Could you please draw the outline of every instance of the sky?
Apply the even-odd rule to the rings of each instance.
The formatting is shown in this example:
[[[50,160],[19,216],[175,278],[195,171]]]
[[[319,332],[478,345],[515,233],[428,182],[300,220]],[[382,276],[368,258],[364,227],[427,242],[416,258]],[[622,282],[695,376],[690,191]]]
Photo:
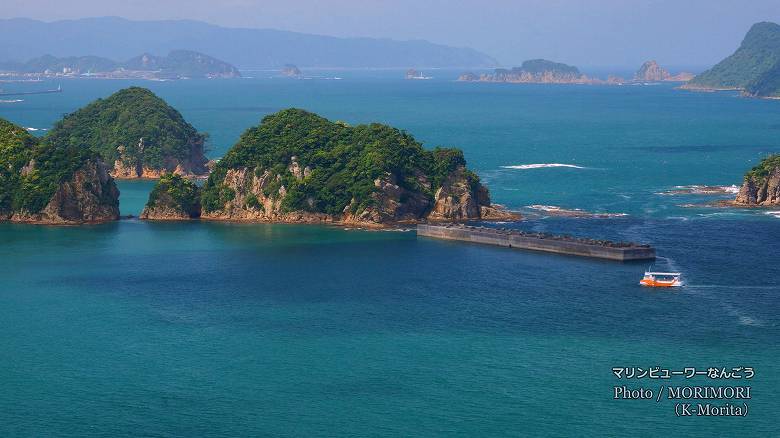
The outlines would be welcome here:
[[[544,58],[585,67],[634,67],[649,59],[657,59],[662,65],[684,67],[708,67],[734,51],[751,24],[761,21],[780,22],[780,0],[514,0],[333,0],[329,1],[307,0],[1,0],[0,18],[26,17],[47,21],[103,16],[117,16],[139,20],[162,19],[192,19],[230,27],[270,28],[344,37],[374,37],[404,40],[423,39],[437,43],[477,49],[494,57],[505,66],[519,65],[525,59]]]

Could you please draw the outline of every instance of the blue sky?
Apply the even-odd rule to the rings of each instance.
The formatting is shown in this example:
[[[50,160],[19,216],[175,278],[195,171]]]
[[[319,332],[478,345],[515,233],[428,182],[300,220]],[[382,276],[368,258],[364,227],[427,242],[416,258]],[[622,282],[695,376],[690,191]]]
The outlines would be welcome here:
[[[609,0],[402,0],[388,1],[366,0],[267,0],[1,0],[0,18],[29,17],[48,21],[86,17],[112,15],[135,19],[194,19],[231,27],[272,28],[338,36],[361,36],[400,39],[423,39],[449,45],[472,47],[496,57],[502,64],[510,66],[532,58],[545,58],[586,67],[635,67],[645,59],[655,59],[667,66],[709,66],[729,54],[736,48],[751,24],[760,21],[780,21],[780,0],[639,0],[631,1]]]

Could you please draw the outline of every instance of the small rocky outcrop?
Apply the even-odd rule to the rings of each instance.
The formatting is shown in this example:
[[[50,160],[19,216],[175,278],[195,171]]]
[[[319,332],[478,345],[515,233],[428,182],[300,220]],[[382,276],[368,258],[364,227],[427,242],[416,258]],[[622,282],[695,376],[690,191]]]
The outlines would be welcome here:
[[[475,81],[479,81],[480,78],[481,77],[472,72],[465,72],[460,75],[457,80],[460,81],[471,82]]]
[[[282,76],[290,78],[300,78],[303,76],[301,70],[296,66],[292,64],[286,64],[283,68],[281,72]]]
[[[197,218],[201,216],[200,189],[196,184],[176,174],[169,173],[162,175],[150,194],[149,199],[140,217],[145,220],[185,220]]]
[[[514,220],[519,217],[492,204],[487,190],[480,182],[477,175],[467,169],[461,150],[439,148],[427,152],[411,136],[391,127],[375,124],[352,127],[300,110],[291,109],[266,117],[260,125],[245,132],[238,144],[233,147],[217,165],[204,187],[202,199],[203,209],[201,218],[215,220],[310,223],[342,223],[359,226],[374,227],[430,221],[462,221],[486,219]]]
[[[659,65],[655,59],[644,63],[635,74],[633,80],[636,82],[658,82],[662,81],[671,82],[686,82],[694,78],[693,73],[683,72],[673,75],[667,70]]]
[[[650,60],[645,62],[634,75],[634,81],[666,81],[672,76],[667,70],[663,68],[654,60]]]
[[[780,205],[780,155],[774,155],[765,159],[752,169],[745,175],[743,184],[734,202],[736,205],[753,206],[776,206]]]

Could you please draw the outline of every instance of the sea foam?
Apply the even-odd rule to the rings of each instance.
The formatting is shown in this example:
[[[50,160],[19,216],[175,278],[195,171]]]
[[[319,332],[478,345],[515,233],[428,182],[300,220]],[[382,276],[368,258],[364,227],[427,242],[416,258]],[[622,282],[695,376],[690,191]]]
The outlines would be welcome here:
[[[512,165],[505,166],[501,166],[502,168],[509,169],[525,170],[527,169],[550,168],[563,167],[567,168],[586,169],[586,167],[579,166],[570,164],[554,163],[538,163],[534,164]]]

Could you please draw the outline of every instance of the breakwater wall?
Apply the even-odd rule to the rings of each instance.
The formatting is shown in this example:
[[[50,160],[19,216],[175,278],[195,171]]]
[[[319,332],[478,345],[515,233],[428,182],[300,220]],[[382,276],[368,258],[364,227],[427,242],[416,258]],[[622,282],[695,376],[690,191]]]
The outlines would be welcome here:
[[[619,261],[648,260],[655,259],[655,249],[649,246],[634,243],[616,242],[579,238],[568,236],[560,236],[543,233],[532,233],[514,230],[478,227],[459,225],[441,225],[419,224],[417,228],[417,235],[421,236],[441,239],[462,241],[561,254],[599,258]]]

